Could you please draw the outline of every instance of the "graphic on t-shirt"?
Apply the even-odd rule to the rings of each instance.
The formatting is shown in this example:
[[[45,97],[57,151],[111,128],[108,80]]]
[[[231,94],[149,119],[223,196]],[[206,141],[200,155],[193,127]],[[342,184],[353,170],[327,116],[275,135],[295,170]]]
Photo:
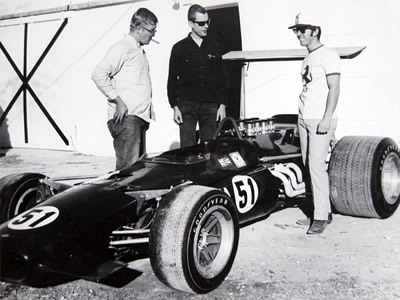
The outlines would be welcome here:
[[[307,65],[304,69],[302,73],[302,77],[303,89],[304,92],[307,92],[308,89],[307,84],[311,82],[312,80],[312,74],[311,74],[309,65]]]

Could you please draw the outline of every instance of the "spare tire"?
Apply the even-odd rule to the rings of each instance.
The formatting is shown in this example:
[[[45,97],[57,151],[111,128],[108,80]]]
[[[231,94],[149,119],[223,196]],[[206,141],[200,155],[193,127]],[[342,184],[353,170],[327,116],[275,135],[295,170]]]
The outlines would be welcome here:
[[[400,201],[400,157],[399,148],[391,138],[360,136],[348,136],[341,139],[334,148],[330,159],[329,168],[330,195],[332,203],[336,212],[347,215],[363,217],[378,218],[389,218],[396,210]]]

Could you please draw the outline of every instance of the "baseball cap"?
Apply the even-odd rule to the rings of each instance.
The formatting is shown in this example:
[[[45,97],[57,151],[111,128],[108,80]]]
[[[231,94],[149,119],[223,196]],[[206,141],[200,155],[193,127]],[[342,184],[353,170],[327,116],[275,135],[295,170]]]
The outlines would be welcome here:
[[[288,29],[292,29],[297,27],[312,26],[316,27],[320,27],[320,20],[313,14],[305,12],[301,12],[297,14],[295,18],[295,25],[288,27]]]

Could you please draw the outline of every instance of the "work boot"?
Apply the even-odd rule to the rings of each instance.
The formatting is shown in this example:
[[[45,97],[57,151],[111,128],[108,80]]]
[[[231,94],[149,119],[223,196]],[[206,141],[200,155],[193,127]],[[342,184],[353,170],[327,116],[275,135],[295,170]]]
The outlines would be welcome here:
[[[296,222],[297,225],[306,226],[310,226],[311,222],[311,218],[303,218],[305,219],[300,219],[297,221]],[[332,213],[329,213],[328,216],[328,223],[326,224],[331,224],[331,223],[333,219]]]
[[[328,220],[314,220],[311,225],[307,232],[307,234],[320,234],[324,231],[328,224]]]

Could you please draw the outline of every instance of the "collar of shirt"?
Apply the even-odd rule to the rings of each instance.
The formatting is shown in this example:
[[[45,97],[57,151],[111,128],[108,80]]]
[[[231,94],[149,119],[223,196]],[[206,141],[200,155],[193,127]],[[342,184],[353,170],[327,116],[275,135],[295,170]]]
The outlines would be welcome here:
[[[189,33],[185,40],[186,40],[186,42],[191,44],[192,43],[196,44],[197,45],[199,44],[192,38],[191,33]],[[204,37],[202,40],[201,46],[202,45],[206,44],[208,40],[207,37]]]
[[[128,40],[130,45],[134,48],[141,49],[143,51],[142,45],[132,36],[129,34],[125,34],[125,39],[127,39]]]

